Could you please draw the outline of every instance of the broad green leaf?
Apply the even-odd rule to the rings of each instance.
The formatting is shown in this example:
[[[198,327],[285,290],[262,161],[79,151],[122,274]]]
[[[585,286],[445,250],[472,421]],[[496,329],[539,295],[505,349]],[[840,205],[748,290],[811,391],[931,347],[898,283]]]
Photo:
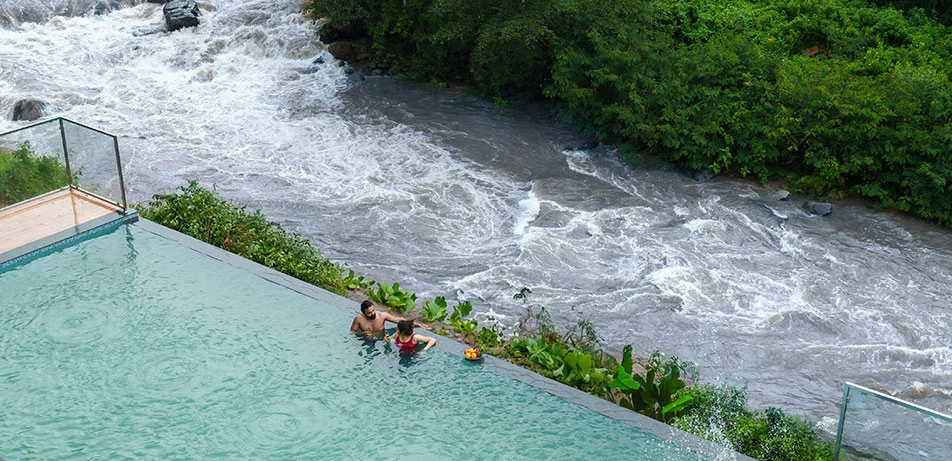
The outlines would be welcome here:
[[[616,367],[616,373],[615,380],[608,387],[621,389],[622,391],[629,392],[639,390],[642,386],[636,381],[625,371],[621,364]]]

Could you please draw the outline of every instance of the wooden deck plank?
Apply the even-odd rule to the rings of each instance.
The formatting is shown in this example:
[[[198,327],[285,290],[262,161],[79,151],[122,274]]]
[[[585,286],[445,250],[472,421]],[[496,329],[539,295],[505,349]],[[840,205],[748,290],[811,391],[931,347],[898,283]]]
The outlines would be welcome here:
[[[24,202],[0,209],[0,254],[69,229],[117,211],[121,211],[121,207],[98,198],[81,190],[64,188]]]

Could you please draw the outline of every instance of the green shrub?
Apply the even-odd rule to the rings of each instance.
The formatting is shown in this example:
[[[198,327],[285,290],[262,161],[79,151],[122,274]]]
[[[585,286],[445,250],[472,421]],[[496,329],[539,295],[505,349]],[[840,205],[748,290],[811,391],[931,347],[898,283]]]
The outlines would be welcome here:
[[[618,404],[663,422],[667,422],[680,414],[693,403],[693,397],[689,394],[678,394],[687,386],[681,375],[685,373],[694,374],[694,366],[689,362],[681,362],[676,355],[665,360],[663,354],[656,350],[647,360],[641,362],[645,374],[635,372],[631,345],[625,345],[621,363],[616,366],[614,378],[609,387],[617,391]]]
[[[0,207],[10,205],[67,186],[69,182],[66,167],[60,163],[57,158],[46,156],[36,155],[27,141],[18,145],[17,149],[12,151],[0,149]]]
[[[822,438],[814,424],[804,418],[791,416],[776,408],[769,408],[763,412],[739,418],[734,425],[727,430],[727,434],[736,450],[759,460],[792,461],[825,461],[833,458],[833,443]]]
[[[194,181],[190,181],[189,186],[180,188],[179,194],[155,195],[146,206],[137,206],[140,216],[284,273],[338,294],[343,294],[346,289],[342,266],[327,259],[305,238],[297,234],[287,232],[278,224],[270,222],[258,211],[249,214],[243,206],[231,205],[218,196],[215,191],[202,188]]]
[[[731,426],[736,421],[751,414],[747,407],[747,386],[740,388],[723,385],[719,386],[705,384],[685,388],[681,394],[691,396],[693,404],[681,415],[670,422],[673,426],[701,437],[722,444],[729,442],[725,429]]]
[[[825,439],[815,424],[801,417],[791,416],[776,408],[770,408],[760,412],[752,412],[747,407],[746,387],[740,387],[704,385],[685,389],[683,395],[693,397],[693,403],[685,413],[671,422],[673,426],[720,444],[728,444],[738,451],[759,460],[793,461],[798,460],[813,461],[828,460],[832,458],[834,444],[829,440]]]

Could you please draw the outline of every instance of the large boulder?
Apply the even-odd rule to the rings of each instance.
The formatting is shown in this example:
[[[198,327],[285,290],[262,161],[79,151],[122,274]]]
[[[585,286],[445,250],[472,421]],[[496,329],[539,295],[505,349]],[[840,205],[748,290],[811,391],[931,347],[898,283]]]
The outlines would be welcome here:
[[[715,176],[715,174],[712,170],[708,169],[703,169],[701,170],[697,170],[692,173],[693,179],[698,182],[708,182],[712,180]]]
[[[200,13],[197,3],[193,0],[172,0],[164,4],[163,11],[166,20],[166,24],[169,31],[173,31],[187,27],[193,27],[199,25],[199,19]]]
[[[809,213],[817,215],[826,216],[832,213],[833,209],[833,205],[829,203],[811,201],[807,201],[803,203],[803,208]]]
[[[337,59],[346,62],[353,67],[365,69],[374,67],[373,61],[374,53],[369,41],[336,41],[327,45],[327,50]]]
[[[33,99],[24,99],[16,102],[14,106],[12,120],[15,121],[31,121],[36,120],[44,116],[47,105],[44,101]]]

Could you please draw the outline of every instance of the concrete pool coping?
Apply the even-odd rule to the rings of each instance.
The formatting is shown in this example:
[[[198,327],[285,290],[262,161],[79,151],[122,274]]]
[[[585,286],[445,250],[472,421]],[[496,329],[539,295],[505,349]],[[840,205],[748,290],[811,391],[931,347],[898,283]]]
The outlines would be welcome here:
[[[119,221],[134,221],[138,214],[133,210],[125,210],[90,193],[78,188],[67,187],[38,196],[0,209],[0,235],[4,240],[0,247],[0,264],[10,262],[56,244],[72,239],[83,239],[88,232]]]
[[[754,459],[733,451],[727,447],[716,444],[600,398],[495,357],[486,355],[479,363],[483,367],[600,414],[713,460],[734,460],[745,461]],[[140,217],[136,221],[127,223],[176,242],[188,248],[306,296],[354,315],[358,309],[358,302],[333,293],[270,268],[161,225]],[[461,357],[464,350],[470,346],[445,336],[439,336],[435,347],[448,353]]]

